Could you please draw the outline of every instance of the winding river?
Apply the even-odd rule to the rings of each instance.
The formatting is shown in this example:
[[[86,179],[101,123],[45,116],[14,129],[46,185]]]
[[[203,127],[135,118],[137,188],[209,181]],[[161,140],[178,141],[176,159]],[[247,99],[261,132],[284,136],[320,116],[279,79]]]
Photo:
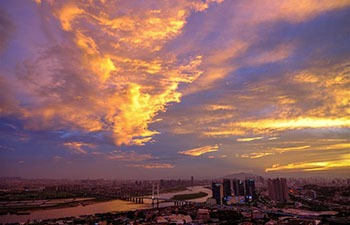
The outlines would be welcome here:
[[[98,213],[102,213],[123,211],[127,211],[152,207],[151,200],[145,200],[145,204],[133,204],[133,203],[120,200],[113,200],[106,202],[96,203],[84,206],[79,205],[74,207],[51,209],[46,209],[31,211],[29,215],[0,215],[0,223],[8,223],[25,222],[29,220],[36,220],[51,219],[67,217],[75,217],[83,215],[92,215]],[[189,200],[195,202],[205,202],[209,196],[211,198],[211,190],[207,189],[202,186],[196,186],[194,187],[189,189],[189,190],[177,192],[160,194],[160,198],[171,198],[175,195],[184,194],[189,194],[193,193],[204,192],[208,194],[208,196],[201,198]],[[162,202],[158,207],[164,207],[174,205],[170,202]]]

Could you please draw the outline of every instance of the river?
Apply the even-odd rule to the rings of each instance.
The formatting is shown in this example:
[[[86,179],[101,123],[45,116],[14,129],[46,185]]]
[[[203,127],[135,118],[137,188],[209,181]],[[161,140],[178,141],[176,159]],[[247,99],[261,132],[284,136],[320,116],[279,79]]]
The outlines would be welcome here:
[[[29,215],[0,215],[0,223],[8,223],[25,222],[29,220],[36,220],[51,219],[67,217],[75,217],[83,215],[92,215],[98,213],[116,212],[121,211],[127,211],[148,208],[152,207],[151,200],[145,199],[144,204],[134,204],[130,202],[119,200],[113,200],[105,202],[97,203],[92,204],[84,206],[79,205],[79,206],[63,208],[51,209],[46,209],[31,211]],[[204,192],[208,194],[208,196],[201,198],[189,200],[195,202],[205,202],[209,196],[211,198],[211,190],[207,189],[202,186],[196,186],[194,187],[189,189],[189,190],[177,192],[167,193],[163,193],[158,197],[165,198],[171,198],[175,195],[184,194],[189,194],[193,193]],[[161,207],[171,206],[175,203],[167,202],[163,202],[158,205]]]

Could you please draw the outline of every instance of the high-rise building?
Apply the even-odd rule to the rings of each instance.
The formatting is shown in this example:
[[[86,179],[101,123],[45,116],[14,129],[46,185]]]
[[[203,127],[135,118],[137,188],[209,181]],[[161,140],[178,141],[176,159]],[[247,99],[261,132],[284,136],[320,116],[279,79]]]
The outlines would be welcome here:
[[[191,186],[194,186],[194,178],[195,177],[191,176]]]
[[[244,184],[242,181],[238,179],[234,179],[232,182],[233,190],[235,196],[243,196],[245,195]]]
[[[213,182],[212,185],[212,195],[215,200],[216,198],[216,203],[221,205],[223,202],[223,196],[224,198],[223,191],[223,185],[221,183],[217,183]]]
[[[238,195],[240,196],[244,196],[245,195],[244,188],[244,183],[240,180],[238,180]]]
[[[256,195],[255,190],[255,183],[254,179],[246,179],[245,182],[245,197],[247,201],[250,201],[254,199]]]
[[[276,202],[280,203],[284,203],[288,201],[288,191],[287,182],[285,178],[277,178],[275,179],[268,179],[268,183],[267,181],[268,186],[268,190],[270,199],[275,201]]]
[[[229,179],[223,179],[223,196],[226,197],[230,196],[232,195],[231,190],[231,180]]]
[[[237,181],[238,183],[237,179],[233,179],[232,182],[232,186],[233,194],[234,196],[238,196],[238,186]]]

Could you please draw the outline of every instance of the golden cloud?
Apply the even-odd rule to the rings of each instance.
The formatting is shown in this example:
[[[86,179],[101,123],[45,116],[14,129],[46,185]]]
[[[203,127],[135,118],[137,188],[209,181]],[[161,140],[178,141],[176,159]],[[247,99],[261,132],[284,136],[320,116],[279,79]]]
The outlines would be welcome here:
[[[213,131],[204,131],[202,134],[212,136],[243,135],[247,133],[252,132],[258,134],[273,134],[274,132],[278,132],[288,130],[295,130],[309,128],[341,128],[350,127],[350,121],[347,117],[333,118],[302,117],[297,118],[285,119],[261,119],[253,121],[246,121],[238,122],[223,124],[223,127],[214,128]]]
[[[307,149],[311,147],[310,145],[306,145],[304,146],[287,147],[273,148],[271,149],[277,152],[281,153],[289,151],[295,151]]]
[[[239,142],[247,142],[257,140],[263,139],[263,137],[254,137],[250,138],[241,138],[235,139]]]
[[[322,118],[304,117],[300,117],[295,119],[266,119],[254,121],[246,121],[237,123],[236,125],[243,128],[252,128],[258,130],[272,129],[281,130],[295,129],[312,128],[316,128],[339,127],[350,127],[350,121],[347,117],[339,118]]]
[[[71,153],[80,154],[87,154],[87,151],[83,149],[83,147],[94,148],[95,148],[95,145],[89,143],[79,142],[67,142],[62,145],[69,147],[70,150],[74,150],[70,152],[73,152]]]
[[[219,155],[215,156],[211,155],[207,157],[211,159],[216,158],[225,158],[228,156],[224,154],[223,155]]]
[[[313,147],[309,145],[300,146],[288,147],[275,147],[270,149],[274,151],[280,153],[292,151],[307,150],[311,151],[320,150],[331,150],[344,149],[348,149],[350,148],[350,144],[348,143],[337,143],[339,144],[326,145],[322,145]]]
[[[265,172],[276,171],[281,171],[279,170],[288,171],[320,171],[324,170],[345,169],[349,169],[350,167],[350,155],[348,154],[343,154],[345,155],[341,155],[338,159],[334,160],[324,161],[304,162],[296,163],[292,163],[285,166],[281,166],[278,164],[273,165],[271,168],[267,168],[266,167]]]
[[[245,158],[259,158],[270,155],[274,155],[276,153],[272,152],[252,152],[254,153],[244,154],[240,155],[240,157]]]
[[[228,105],[206,105],[208,106],[204,106],[204,109],[211,111],[222,110],[234,110],[235,108],[234,106]]]
[[[218,145],[213,145],[215,146],[205,146],[197,148],[187,150],[183,151],[180,151],[177,153],[191,156],[199,156],[206,153],[211,152],[213,152],[218,151],[219,147]]]
[[[244,66],[251,66],[280,61],[289,57],[295,48],[296,43],[282,44],[269,51],[264,51],[257,55],[248,58],[238,64],[234,63],[233,60],[242,54],[259,40],[259,33],[261,24],[272,23],[279,21],[287,21],[293,23],[300,23],[314,18],[322,13],[329,11],[347,7],[348,4],[346,0],[334,1],[320,0],[304,0],[300,1],[290,0],[285,0],[273,2],[266,0],[253,0],[248,3],[245,1],[236,1],[234,5],[235,14],[228,18],[227,26],[234,27],[238,31],[243,30],[246,35],[241,36],[234,33],[227,37],[230,41],[218,49],[209,52],[208,56],[203,61],[203,65],[206,69],[201,77],[185,89],[184,94],[186,95],[212,88],[216,81],[224,78],[244,64]],[[195,45],[195,40],[182,48],[187,49]],[[205,23],[213,27],[212,20]],[[233,35],[236,38],[232,39]]]
[[[19,110],[24,118],[29,119],[26,128],[36,129],[49,128],[59,129],[66,128],[88,132],[102,131],[112,137],[116,145],[142,145],[152,141],[152,136],[159,132],[148,129],[148,124],[155,122],[154,118],[160,112],[164,112],[170,103],[180,102],[182,94],[178,90],[179,83],[191,83],[201,75],[202,71],[198,68],[203,58],[199,55],[193,55],[180,60],[174,53],[162,50],[166,44],[180,35],[188,17],[192,12],[205,10],[212,4],[221,2],[220,0],[196,1],[187,0],[177,1],[161,1],[155,10],[152,2],[146,2],[138,7],[133,7],[133,2],[122,2],[117,0],[108,2],[95,2],[76,1],[72,2],[62,1],[49,1],[39,5],[45,12],[45,21],[56,20],[60,23],[62,31],[61,36],[63,44],[57,43],[58,47],[44,51],[43,55],[27,60],[22,69],[24,80],[20,83],[27,95],[37,100],[33,106],[27,105]],[[5,110],[1,108],[0,112]]]
[[[106,157],[111,160],[126,161],[143,161],[149,159],[153,159],[152,155],[150,154],[139,154],[134,151],[128,152],[116,151],[114,151],[110,153],[111,154]]]
[[[268,140],[277,140],[281,138],[279,137],[272,137],[268,138]]]
[[[333,1],[321,0],[302,0],[298,1],[292,0],[284,0],[273,2],[267,0],[263,1],[257,0],[253,0],[255,1],[250,1],[248,5],[244,1],[240,3],[240,7],[249,7],[253,12],[250,22],[255,24],[260,23],[264,21],[285,20],[295,23],[303,22],[303,21],[311,19],[320,13],[327,11],[333,10],[346,7],[348,3],[346,0]]]
[[[325,144],[317,146],[306,145],[289,147],[269,147],[267,148],[269,149],[264,152],[254,152],[245,154],[241,154],[241,155],[237,154],[236,157],[249,158],[260,158],[265,156],[274,155],[277,153],[281,154],[286,152],[297,151],[306,151],[310,152],[322,150],[334,150],[339,150],[348,149],[350,148],[350,144],[348,143],[336,143],[338,144],[334,144],[328,145],[330,144]],[[315,141],[314,142],[318,144],[323,141],[330,142],[337,140],[338,141],[347,141],[344,139],[320,139]],[[284,142],[285,145],[286,143],[290,144],[293,142]]]

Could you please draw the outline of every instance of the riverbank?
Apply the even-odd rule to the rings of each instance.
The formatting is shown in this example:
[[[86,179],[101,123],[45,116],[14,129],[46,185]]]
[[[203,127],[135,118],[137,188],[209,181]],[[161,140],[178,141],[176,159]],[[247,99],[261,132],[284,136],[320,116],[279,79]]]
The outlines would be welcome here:
[[[114,198],[106,197],[100,197],[96,198],[80,198],[58,199],[42,200],[22,201],[18,201],[0,202],[0,216],[8,213],[17,214],[24,212],[40,210],[55,209],[63,208],[74,207],[81,205],[84,206],[100,202],[104,202],[114,200]]]
[[[28,220],[39,220],[60,218],[69,217],[78,217],[84,215],[94,215],[98,213],[105,213],[114,212],[129,211],[141,209],[152,208],[151,200],[147,199],[144,199],[145,204],[135,204],[130,202],[119,200],[112,200],[101,202],[95,202],[100,200],[95,199],[91,200],[85,201],[86,205],[80,204],[76,206],[72,207],[63,207],[46,209],[30,210],[28,215],[0,215],[0,223],[4,224],[9,223],[24,222]],[[207,196],[194,199],[190,200],[196,202],[205,202],[207,198],[211,196],[211,191],[201,186],[195,186],[195,187],[181,191],[168,193],[161,193],[160,196],[162,198],[168,198],[170,199],[176,195],[192,194],[202,192],[209,194]],[[159,207],[164,207],[171,206],[175,203],[169,202],[163,202],[159,204]]]
[[[135,204],[128,202],[120,200],[110,200],[112,201],[102,202],[86,205],[87,206],[80,205],[73,207],[68,207],[52,209],[46,209],[31,211],[29,215],[13,215],[9,214],[0,216],[0,223],[4,224],[9,223],[24,222],[28,220],[36,220],[51,219],[67,217],[75,217],[85,215],[93,215],[99,213],[117,212],[135,210],[141,208],[146,208],[147,206],[143,204]]]

